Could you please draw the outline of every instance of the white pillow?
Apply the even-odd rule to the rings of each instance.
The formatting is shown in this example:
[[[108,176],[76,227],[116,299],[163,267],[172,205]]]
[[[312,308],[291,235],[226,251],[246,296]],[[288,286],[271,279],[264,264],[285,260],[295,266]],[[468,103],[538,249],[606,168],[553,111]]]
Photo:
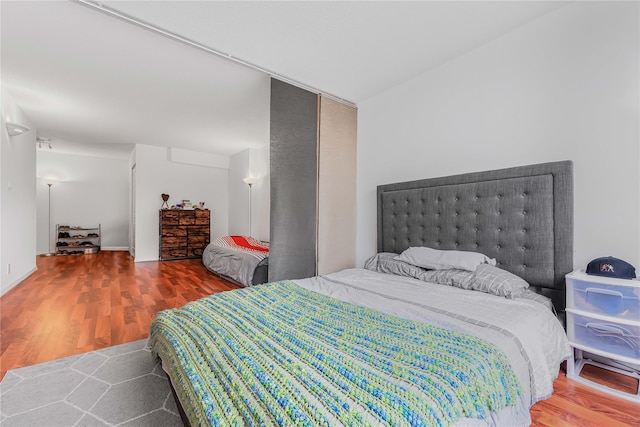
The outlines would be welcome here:
[[[410,247],[401,254],[395,257],[396,260],[403,261],[413,265],[429,269],[441,270],[446,269],[458,269],[470,271],[475,271],[476,267],[481,264],[486,264],[495,265],[496,261],[480,253],[474,252],[450,250],[438,250],[426,247]]]

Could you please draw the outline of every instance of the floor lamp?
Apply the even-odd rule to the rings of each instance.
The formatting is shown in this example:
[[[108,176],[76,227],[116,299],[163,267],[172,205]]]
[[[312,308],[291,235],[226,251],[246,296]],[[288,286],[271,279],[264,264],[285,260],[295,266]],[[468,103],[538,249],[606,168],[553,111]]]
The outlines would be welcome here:
[[[250,176],[242,179],[247,184],[248,184],[250,190],[249,201],[250,226],[250,236],[252,236],[252,186],[257,180],[258,179]]]
[[[54,256],[56,252],[51,252],[51,197],[51,188],[53,184],[54,183],[47,183],[48,189],[48,246],[47,250],[50,251],[42,255],[45,256]]]

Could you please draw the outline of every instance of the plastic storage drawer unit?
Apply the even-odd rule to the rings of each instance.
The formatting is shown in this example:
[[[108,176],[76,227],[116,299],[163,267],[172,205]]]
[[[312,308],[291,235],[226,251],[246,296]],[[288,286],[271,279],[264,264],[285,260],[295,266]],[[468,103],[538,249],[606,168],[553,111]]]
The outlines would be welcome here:
[[[579,310],[583,312],[593,313],[633,321],[640,322],[640,281],[636,280],[615,279],[589,275],[580,271],[571,273],[566,276],[567,298],[567,308]]]
[[[619,322],[594,316],[594,317],[579,314],[571,311],[567,311],[567,315],[569,319],[567,332],[570,341],[575,344],[588,347],[609,353],[637,360],[640,359],[640,324]]]

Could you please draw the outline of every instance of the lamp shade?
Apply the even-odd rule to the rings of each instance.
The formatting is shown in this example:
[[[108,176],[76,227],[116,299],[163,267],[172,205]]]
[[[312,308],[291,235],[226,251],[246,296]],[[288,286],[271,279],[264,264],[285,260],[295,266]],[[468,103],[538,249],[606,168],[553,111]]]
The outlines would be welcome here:
[[[6,125],[7,131],[10,136],[17,136],[29,131],[29,128],[26,127],[18,124],[7,122]]]
[[[250,177],[247,177],[243,178],[243,181],[250,186],[257,182],[257,178],[249,176]]]

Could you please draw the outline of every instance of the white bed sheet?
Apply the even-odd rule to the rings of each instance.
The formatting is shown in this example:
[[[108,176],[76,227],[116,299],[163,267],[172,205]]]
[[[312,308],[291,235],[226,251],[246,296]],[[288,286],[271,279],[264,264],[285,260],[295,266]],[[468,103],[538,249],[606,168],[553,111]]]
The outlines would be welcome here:
[[[508,358],[523,388],[522,401],[518,408],[508,408],[486,420],[462,419],[457,425],[528,425],[530,421],[529,409],[531,405],[550,396],[553,392],[553,381],[558,375],[560,363],[569,357],[571,352],[567,337],[559,321],[546,306],[531,300],[512,300],[475,291],[470,291],[448,286],[423,282],[415,279],[360,269],[350,269],[324,276],[295,280],[296,284],[310,290],[342,300],[408,319],[422,321],[464,332],[487,340],[499,347]]]

